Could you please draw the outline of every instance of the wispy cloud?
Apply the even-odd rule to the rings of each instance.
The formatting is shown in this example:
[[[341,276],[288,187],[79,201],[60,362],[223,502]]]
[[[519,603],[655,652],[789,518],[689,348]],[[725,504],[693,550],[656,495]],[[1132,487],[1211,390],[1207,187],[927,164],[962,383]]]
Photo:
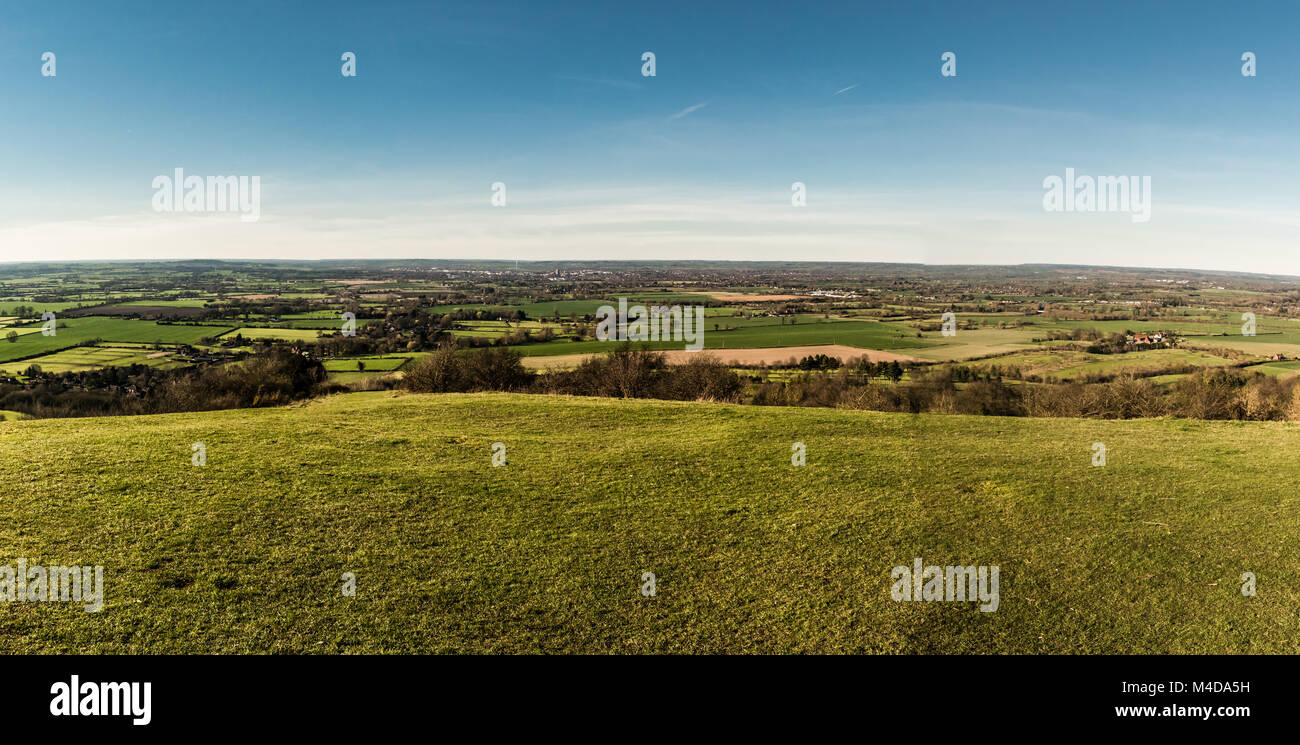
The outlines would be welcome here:
[[[669,120],[676,120],[688,115],[706,106],[708,102],[695,104],[677,112],[669,117]]]
[[[833,94],[833,97],[841,94],[858,87],[860,84],[854,84],[838,90]]]

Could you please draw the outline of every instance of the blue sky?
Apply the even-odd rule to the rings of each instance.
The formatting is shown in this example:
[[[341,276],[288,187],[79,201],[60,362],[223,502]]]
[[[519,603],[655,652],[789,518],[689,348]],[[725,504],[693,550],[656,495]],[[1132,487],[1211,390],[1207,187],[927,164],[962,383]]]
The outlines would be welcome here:
[[[534,259],[655,258],[1114,264],[1211,268],[1300,274],[1295,158],[1300,154],[1300,55],[1294,39],[1300,12],[1294,3],[1150,2],[907,2],[802,3],[749,2],[176,3],[18,2],[7,5],[0,47],[0,259],[421,257]],[[158,213],[151,208],[152,180],[179,167],[198,175],[257,175],[262,182],[261,219],[248,224],[229,214]],[[1136,225],[1123,213],[1045,213],[1042,180],[1069,167],[1085,174],[1150,176],[1154,195],[1151,222]],[[57,77],[41,76],[41,53],[57,54]],[[1243,51],[1257,54],[1258,76],[1241,76]],[[357,54],[357,77],[339,74],[344,51]],[[957,54],[957,77],[942,77],[940,55]],[[507,206],[489,205],[492,183],[506,183]],[[807,185],[807,206],[789,204],[794,181]],[[656,53],[656,77],[640,75],[644,51]]]

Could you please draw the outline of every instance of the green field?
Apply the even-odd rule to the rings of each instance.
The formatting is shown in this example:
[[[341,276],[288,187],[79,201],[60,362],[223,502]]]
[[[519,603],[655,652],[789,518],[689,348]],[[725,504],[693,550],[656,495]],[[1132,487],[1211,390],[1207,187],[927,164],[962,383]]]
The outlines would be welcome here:
[[[0,301],[0,315],[12,315],[15,307],[22,306],[32,307],[38,315],[47,311],[61,313],[67,309],[94,305],[108,299],[101,299],[96,301],[85,300],[81,301],[67,301],[43,302],[24,300],[10,300]]]
[[[312,329],[280,328],[243,327],[229,331],[226,336],[231,337],[242,335],[248,339],[258,339],[267,338],[288,341],[308,341],[315,340],[320,335],[319,331]]]
[[[958,330],[954,336],[944,338],[940,332],[925,332],[925,343],[932,346],[907,353],[923,359],[935,361],[953,361],[1024,349],[1038,346],[1032,340],[1045,334],[1042,330],[1030,325],[1018,328],[1000,329],[995,327]]]
[[[832,344],[840,344],[867,349],[890,350],[909,350],[937,345],[939,341],[918,339],[915,330],[907,327],[873,321],[851,321],[823,320],[818,316],[810,316],[798,323],[781,325],[778,318],[764,318],[765,323],[753,323],[731,330],[713,330],[712,321],[708,321],[702,338],[706,349],[733,349]],[[550,343],[519,346],[519,350],[527,355],[550,355],[606,352],[614,342],[590,341],[577,342],[558,340]],[[682,349],[685,343],[681,341],[644,342],[648,349]],[[720,328],[729,322],[724,319],[717,319]]]
[[[380,392],[342,395],[288,408],[96,419],[0,422],[0,475],[9,487],[0,508],[0,540],[8,555],[50,564],[104,564],[106,608],[94,614],[68,603],[14,603],[0,612],[0,651],[11,653],[783,652],[952,653],[1223,653],[1300,651],[1300,513],[1291,454],[1300,450],[1300,423],[1013,419],[491,394],[420,396]],[[928,563],[1000,566],[1000,608],[983,614],[971,603],[900,603],[890,600],[890,569],[918,557]],[[1090,467],[1090,446],[1100,440],[1109,448],[1108,466]],[[1258,596],[1242,597],[1238,579],[1247,570],[1258,576]],[[790,466],[790,448],[795,440],[807,443],[807,466]],[[492,442],[508,448],[508,466],[490,467]],[[207,444],[207,467],[190,465],[193,442]],[[657,574],[657,596],[640,596],[644,571]],[[344,572],[356,573],[356,597],[339,593]]]
[[[563,330],[562,326],[553,323],[534,321],[511,322],[499,321],[465,321],[457,324],[450,332],[453,336],[462,337],[496,339],[520,329],[536,334],[544,328],[549,328],[557,335],[561,334]]]
[[[533,320],[553,318],[557,313],[562,319],[574,315],[581,316],[594,314],[600,306],[614,304],[612,300],[561,300],[541,303],[525,302],[515,305],[491,305],[476,303],[450,304],[429,307],[428,311],[435,314],[453,312],[460,310],[485,311],[503,315],[511,311],[522,310],[528,318]]]
[[[359,372],[354,369],[350,371],[332,371],[327,374],[328,382],[348,385],[372,378],[380,378],[392,374],[394,371],[375,371],[367,369],[365,372]]]
[[[1288,377],[1300,373],[1300,360],[1285,361],[1267,362],[1262,364],[1249,366],[1243,369],[1247,372],[1257,372],[1280,377]]]
[[[0,364],[0,372],[16,374],[26,370],[31,364],[38,364],[45,373],[59,373],[88,370],[110,366],[125,366],[140,364],[156,367],[171,367],[179,364],[168,355],[150,356],[156,354],[150,347],[110,347],[89,346],[71,348],[29,359]]]
[[[332,359],[323,361],[323,365],[328,372],[336,372],[357,371],[357,362],[364,363],[366,371],[391,371],[399,369],[409,361],[410,356],[390,356],[388,357],[368,357]]]
[[[530,302],[516,306],[527,314],[527,318],[535,320],[552,318],[558,314],[562,318],[566,318],[572,315],[593,315],[600,306],[611,304],[610,300],[569,300],[537,303]]]
[[[1173,348],[1135,351],[1121,354],[1090,354],[1075,350],[1041,351],[993,358],[970,363],[972,367],[986,370],[993,367],[1018,367],[1023,375],[1051,376],[1063,381],[1075,380],[1087,375],[1145,374],[1182,365],[1192,365],[1200,367],[1220,367],[1232,364],[1230,360],[1197,350]]]
[[[15,342],[0,339],[0,363],[72,347],[85,341],[152,343],[156,341],[166,344],[195,344],[202,337],[218,335],[230,327],[221,327],[160,324],[150,321],[94,316],[59,319],[55,335],[43,336],[40,322],[17,330],[22,334]]]

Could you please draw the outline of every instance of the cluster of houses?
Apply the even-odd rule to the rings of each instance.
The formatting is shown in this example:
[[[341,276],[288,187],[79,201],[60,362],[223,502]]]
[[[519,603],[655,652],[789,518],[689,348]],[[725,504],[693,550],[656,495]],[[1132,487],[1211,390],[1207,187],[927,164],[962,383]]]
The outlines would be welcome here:
[[[1129,343],[1136,345],[1146,345],[1159,344],[1165,342],[1168,337],[1162,332],[1155,332],[1150,334],[1138,333],[1127,337]]]

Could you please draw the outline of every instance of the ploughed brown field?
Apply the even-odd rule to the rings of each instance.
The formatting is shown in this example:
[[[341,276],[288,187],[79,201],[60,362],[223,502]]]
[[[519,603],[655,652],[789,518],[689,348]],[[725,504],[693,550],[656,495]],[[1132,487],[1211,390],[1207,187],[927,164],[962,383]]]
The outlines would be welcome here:
[[[804,299],[804,296],[787,294],[754,294],[732,293],[721,293],[713,292],[708,294],[715,299],[724,302],[769,302],[799,300]]]
[[[873,362],[887,362],[891,361],[908,362],[919,361],[915,357],[890,352],[839,345],[808,345],[798,346],[740,349],[709,349],[693,352],[686,350],[666,350],[662,352],[666,357],[669,364],[682,364],[690,360],[692,355],[709,354],[728,364],[752,365],[761,364],[775,364],[811,355],[822,354],[838,358],[842,361],[864,356]],[[574,354],[572,355],[538,356],[524,357],[523,362],[527,368],[575,367],[594,354]]]
[[[113,304],[70,309],[63,313],[63,317],[104,316],[137,316],[143,319],[152,319],[166,316],[173,317],[197,317],[206,310],[201,307],[196,307],[161,305],[150,305],[146,303],[136,304]]]

